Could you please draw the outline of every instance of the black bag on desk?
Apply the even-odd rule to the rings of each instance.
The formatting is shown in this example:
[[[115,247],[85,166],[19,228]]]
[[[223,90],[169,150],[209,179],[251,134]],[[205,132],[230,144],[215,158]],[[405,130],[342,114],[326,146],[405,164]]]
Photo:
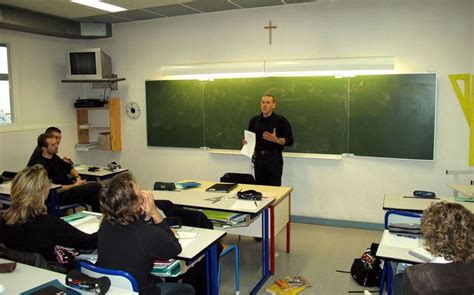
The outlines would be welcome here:
[[[360,258],[355,258],[352,264],[350,274],[359,285],[372,287],[373,286],[379,286],[382,272],[380,265],[382,260],[374,257],[378,247],[378,244],[372,243],[371,247],[364,252]]]

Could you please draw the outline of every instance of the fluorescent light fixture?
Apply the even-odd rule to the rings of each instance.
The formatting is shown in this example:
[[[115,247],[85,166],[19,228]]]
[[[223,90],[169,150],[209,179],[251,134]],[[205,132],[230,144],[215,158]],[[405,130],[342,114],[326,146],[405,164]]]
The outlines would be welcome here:
[[[237,62],[215,63],[209,63],[181,65],[166,65],[161,67],[161,75],[195,75],[218,74],[230,74],[247,73],[264,72],[264,61],[246,61],[242,62]]]
[[[265,61],[265,72],[303,72],[312,71],[310,72],[319,71],[351,71],[374,70],[394,70],[394,57],[345,57],[341,58],[330,58],[310,59],[288,60]]]
[[[162,79],[202,79],[204,80],[216,78],[264,77],[279,76],[343,76],[345,77],[357,75],[392,73],[394,69],[394,57],[345,57],[341,58],[302,59],[292,60],[252,61],[217,63],[186,64],[180,65],[165,65],[161,67],[161,73]]]
[[[128,10],[125,8],[110,4],[97,0],[70,0],[70,2],[71,2],[87,6],[106,11],[111,12],[116,12]]]

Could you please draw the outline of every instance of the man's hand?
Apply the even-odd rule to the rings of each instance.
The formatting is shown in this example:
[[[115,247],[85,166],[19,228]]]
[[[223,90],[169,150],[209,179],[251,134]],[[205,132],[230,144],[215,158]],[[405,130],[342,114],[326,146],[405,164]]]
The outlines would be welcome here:
[[[242,139],[242,145],[246,145],[247,143],[248,142],[244,139]]]
[[[69,158],[64,156],[62,159],[62,160],[68,164],[73,165],[73,161]]]
[[[163,221],[163,219],[161,215],[158,211],[155,205],[153,196],[151,192],[152,191],[141,191],[141,195],[144,201],[142,207],[143,212],[145,213],[147,217],[152,217],[156,225]]]
[[[74,186],[79,186],[84,184],[88,182],[87,181],[82,179],[79,177],[77,178],[76,179],[76,180],[74,184]]]
[[[272,133],[265,131],[263,134],[263,139],[267,140],[268,141],[276,143],[278,138],[276,134],[276,128],[274,128],[273,133]]]

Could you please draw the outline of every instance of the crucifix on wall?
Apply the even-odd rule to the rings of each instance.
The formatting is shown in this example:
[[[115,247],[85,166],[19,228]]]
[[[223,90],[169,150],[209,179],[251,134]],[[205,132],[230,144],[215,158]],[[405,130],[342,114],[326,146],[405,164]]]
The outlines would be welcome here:
[[[272,29],[276,29],[278,27],[276,26],[272,26],[272,21],[269,21],[269,25],[268,26],[264,26],[264,29],[268,29],[269,31],[269,44],[272,45]]]

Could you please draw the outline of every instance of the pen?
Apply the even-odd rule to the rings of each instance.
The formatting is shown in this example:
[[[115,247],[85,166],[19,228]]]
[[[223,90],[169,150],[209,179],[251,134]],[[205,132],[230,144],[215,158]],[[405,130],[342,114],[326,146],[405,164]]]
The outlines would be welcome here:
[[[416,238],[418,237],[405,235],[395,234],[399,237],[403,237],[413,239],[418,239]]]
[[[255,206],[258,207],[258,205],[256,201],[254,201]]]

